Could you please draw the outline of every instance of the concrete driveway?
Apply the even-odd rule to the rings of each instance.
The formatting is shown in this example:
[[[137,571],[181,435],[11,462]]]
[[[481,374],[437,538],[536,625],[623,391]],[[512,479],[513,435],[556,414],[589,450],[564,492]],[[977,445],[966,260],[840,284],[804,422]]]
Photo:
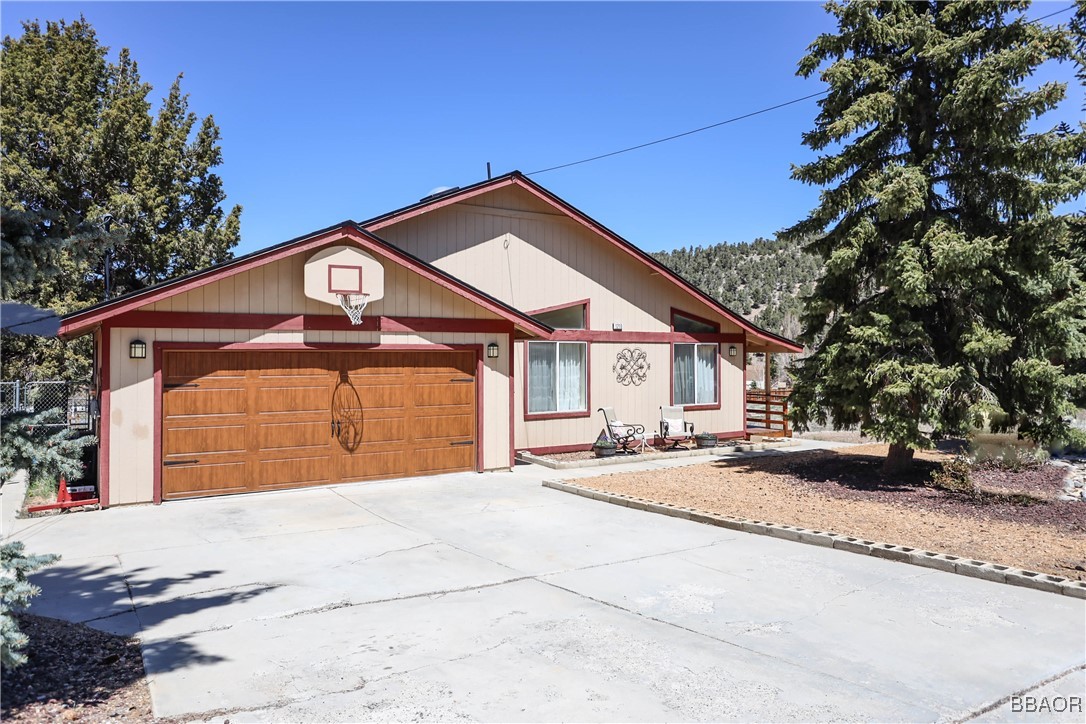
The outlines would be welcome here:
[[[1086,608],[1083,601],[826,549],[740,533],[596,502],[539,486],[555,473],[530,466],[512,474],[473,474],[199,500],[18,521],[13,534],[35,552],[61,552],[64,560],[35,578],[45,591],[32,611],[141,637],[156,714],[232,720],[493,720],[765,721],[997,719],[1052,720],[1060,715],[1015,714],[1007,697],[1029,689],[1036,696],[1082,696],[1086,691]]]

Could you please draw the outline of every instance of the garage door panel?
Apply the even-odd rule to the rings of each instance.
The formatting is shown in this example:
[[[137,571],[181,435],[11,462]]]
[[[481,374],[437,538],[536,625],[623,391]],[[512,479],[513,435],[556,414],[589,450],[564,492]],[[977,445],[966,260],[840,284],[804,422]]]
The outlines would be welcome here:
[[[404,385],[376,385],[372,386],[358,386],[354,389],[357,393],[357,401],[353,398],[349,398],[350,406],[360,405],[360,409],[367,411],[382,410],[403,410],[406,405],[406,391]],[[337,395],[337,403],[341,397]]]
[[[196,354],[168,351],[165,358],[164,383],[181,383],[201,379],[245,379],[248,367],[248,355],[243,352],[211,352]]]
[[[230,453],[244,455],[246,451],[244,442],[245,425],[224,425],[215,424],[195,427],[172,427],[163,450],[164,457],[167,461],[172,456],[190,456],[196,454],[219,454]]]
[[[409,475],[409,458],[406,450],[388,450],[369,452],[360,450],[349,456],[341,457],[340,470],[341,479],[345,482],[395,477],[405,477]]]
[[[412,429],[412,438],[415,442],[422,443],[432,440],[464,439],[469,440],[474,438],[475,421],[473,416],[469,414],[458,414],[454,415],[444,415],[416,417]]]
[[[399,352],[388,352],[374,351],[361,353],[342,353],[337,361],[338,363],[337,369],[352,377],[396,376],[401,377],[408,373],[404,354]]]
[[[287,387],[271,386],[263,386],[257,391],[255,412],[259,414],[280,413],[305,414],[322,414],[329,417],[328,385],[318,386],[291,386]]]
[[[407,443],[407,422],[402,418],[387,418],[383,419],[367,416],[361,423],[356,425],[361,443],[366,444],[380,444],[384,443],[394,445]]]
[[[258,360],[254,367],[258,372],[258,377],[265,379],[283,377],[294,380],[307,377],[322,379],[327,378],[329,369],[329,353],[323,352],[303,351],[285,352],[262,352],[252,354]]]
[[[248,477],[247,464],[243,461],[229,461],[220,463],[210,463],[165,467],[163,474],[163,497],[167,499],[221,494],[245,491]]]
[[[247,391],[243,388],[196,388],[171,389],[165,396],[163,407],[164,415],[167,419],[190,416],[247,415]]]
[[[318,455],[307,457],[294,456],[259,460],[254,471],[259,488],[274,487],[291,487],[307,485],[327,484],[333,482],[331,459],[331,455]]]
[[[469,471],[474,469],[475,445],[462,445],[454,446],[446,444],[441,446],[432,448],[416,448],[413,452],[414,473],[419,474],[435,474],[441,472]]]
[[[473,384],[455,383],[440,385],[436,384],[420,385],[415,387],[414,403],[416,407],[439,407],[453,405],[468,408],[474,404],[475,396],[475,389]]]
[[[271,423],[263,422],[256,426],[257,446],[258,451],[285,450],[289,449],[300,450],[312,448],[321,448],[330,449],[334,439],[329,421],[319,421]]]

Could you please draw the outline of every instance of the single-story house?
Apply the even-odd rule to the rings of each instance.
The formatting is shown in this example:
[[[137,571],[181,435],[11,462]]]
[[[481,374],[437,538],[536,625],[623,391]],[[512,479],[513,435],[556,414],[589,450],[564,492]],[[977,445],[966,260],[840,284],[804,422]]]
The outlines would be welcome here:
[[[467,187],[452,189],[367,221],[348,221],[68,315],[62,321],[61,336],[95,335],[95,385],[99,402],[99,493],[105,506],[449,472],[510,469],[517,449],[541,453],[589,448],[604,424],[597,408],[611,406],[622,419],[656,430],[660,405],[681,404],[698,429],[731,439],[745,437],[744,361],[748,352],[797,352],[799,345],[761,329],[688,283],[630,243],[517,171]],[[369,294],[358,325],[347,318],[338,294]]]

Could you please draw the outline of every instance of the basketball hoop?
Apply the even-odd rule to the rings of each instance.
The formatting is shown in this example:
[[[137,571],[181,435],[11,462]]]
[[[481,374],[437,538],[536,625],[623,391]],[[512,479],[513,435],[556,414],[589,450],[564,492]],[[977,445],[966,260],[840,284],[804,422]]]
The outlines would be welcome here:
[[[367,305],[368,301],[370,295],[365,293],[351,294],[338,293],[337,295],[340,305],[349,318],[352,325],[356,325],[361,324],[362,318],[362,314]]]

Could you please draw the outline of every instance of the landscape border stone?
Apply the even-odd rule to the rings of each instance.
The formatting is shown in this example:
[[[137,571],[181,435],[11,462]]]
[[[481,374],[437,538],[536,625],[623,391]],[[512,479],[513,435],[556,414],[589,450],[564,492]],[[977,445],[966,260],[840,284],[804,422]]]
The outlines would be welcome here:
[[[933,569],[994,582],[1024,587],[1086,600],[1086,582],[979,560],[854,537],[832,532],[811,530],[793,526],[711,513],[599,490],[578,484],[555,480],[545,480],[541,485],[552,489],[618,505],[752,534],[765,535],[785,540],[835,549]]]

